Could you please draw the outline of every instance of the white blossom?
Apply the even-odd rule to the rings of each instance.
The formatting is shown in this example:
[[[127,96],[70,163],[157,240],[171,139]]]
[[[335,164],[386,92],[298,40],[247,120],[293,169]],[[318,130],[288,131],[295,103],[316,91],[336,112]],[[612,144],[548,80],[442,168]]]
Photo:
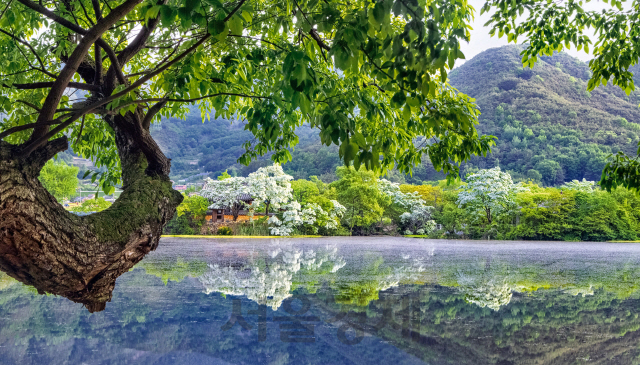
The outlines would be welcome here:
[[[274,164],[270,166],[260,168],[256,172],[249,174],[246,180],[253,198],[256,199],[258,204],[265,202],[275,209],[279,209],[293,199],[291,184],[293,177],[285,173],[279,164]]]
[[[212,204],[209,208],[224,208],[231,207],[235,204],[244,204],[238,200],[238,197],[243,194],[248,194],[250,191],[245,179],[241,177],[232,177],[222,180],[213,180],[209,178],[206,179],[203,188],[200,193],[200,195],[209,200]]]
[[[595,182],[593,181],[587,181],[584,177],[582,181],[574,180],[570,182],[565,183],[561,188],[562,189],[573,190],[590,193],[594,191],[595,187]]]

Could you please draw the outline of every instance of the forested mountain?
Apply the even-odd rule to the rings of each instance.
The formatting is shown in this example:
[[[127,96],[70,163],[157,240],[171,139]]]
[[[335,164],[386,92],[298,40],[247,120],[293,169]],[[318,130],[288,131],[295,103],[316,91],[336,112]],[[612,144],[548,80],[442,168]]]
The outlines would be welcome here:
[[[533,69],[522,69],[520,52],[523,46],[507,46],[487,50],[452,71],[450,75],[450,82],[461,91],[476,99],[481,111],[479,132],[498,137],[497,145],[486,158],[474,158],[462,171],[472,171],[477,168],[490,168],[498,165],[504,170],[509,170],[515,179],[532,179],[550,186],[574,179],[598,180],[607,156],[620,150],[630,153],[635,153],[640,133],[640,92],[635,92],[628,96],[621,89],[608,85],[587,93],[586,86],[590,73],[587,64],[563,53],[541,59]],[[269,161],[258,161],[246,168],[235,163],[242,152],[241,144],[253,136],[243,129],[243,123],[220,120],[201,121],[200,112],[195,111],[185,120],[166,120],[152,133],[162,148],[173,160],[173,175],[180,178],[206,172],[214,176],[229,168],[235,174],[246,175]],[[293,160],[283,167],[296,178],[306,178],[311,175],[321,176],[325,180],[331,180],[336,166],[340,164],[336,148],[321,145],[316,131],[304,127],[299,132],[300,142],[293,152]],[[424,164],[416,168],[413,177],[406,176],[406,181],[412,183],[443,178],[442,174],[435,172],[426,158]],[[640,72],[634,72],[637,84],[640,84]]]
[[[618,87],[609,86],[597,88],[590,93],[585,90],[590,74],[587,64],[562,53],[551,57],[542,57],[533,69],[523,69],[520,62],[520,46],[508,46],[485,51],[451,72],[451,83],[461,91],[475,98],[482,113],[480,119],[480,132],[497,136],[499,140],[491,155],[484,159],[476,158],[471,162],[481,168],[499,165],[502,169],[511,171],[514,177],[539,179],[548,185],[574,179],[598,180],[607,156],[619,150],[634,154],[640,132],[640,94],[636,92],[628,96]]]

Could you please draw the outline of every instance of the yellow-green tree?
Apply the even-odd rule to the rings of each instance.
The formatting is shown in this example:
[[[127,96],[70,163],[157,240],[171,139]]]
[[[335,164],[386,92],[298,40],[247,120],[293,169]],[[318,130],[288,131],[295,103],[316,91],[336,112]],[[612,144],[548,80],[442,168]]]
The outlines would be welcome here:
[[[49,160],[42,169],[40,173],[39,179],[45,188],[60,202],[75,195],[79,180],[78,180],[77,175],[79,171],[78,167],[68,165],[62,161],[56,162]]]

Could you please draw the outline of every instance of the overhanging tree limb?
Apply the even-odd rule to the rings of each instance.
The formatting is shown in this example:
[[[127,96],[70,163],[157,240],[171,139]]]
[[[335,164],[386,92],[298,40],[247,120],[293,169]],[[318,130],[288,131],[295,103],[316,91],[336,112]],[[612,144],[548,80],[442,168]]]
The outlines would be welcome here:
[[[95,26],[88,31],[76,47],[48,93],[37,121],[41,122],[53,119],[57,106],[68,84],[91,47],[109,27],[123,17],[143,0],[127,0],[121,5],[115,8],[104,18],[97,22]],[[42,136],[47,135],[48,127],[39,127],[34,130],[32,137],[24,150],[31,152],[44,143]],[[28,2],[28,0],[17,0],[22,1]]]
[[[63,18],[41,5],[28,0],[17,0],[18,2],[47,17],[65,27],[81,35],[86,36],[89,31]],[[95,42],[102,48],[104,49],[112,63],[112,65],[117,65],[116,74],[120,82],[124,84],[126,83],[126,79],[125,79],[119,64],[117,56],[109,44],[99,37]],[[142,1],[137,1],[136,4],[140,2]],[[114,10],[119,8],[117,6]],[[125,2],[126,5],[129,2]]]

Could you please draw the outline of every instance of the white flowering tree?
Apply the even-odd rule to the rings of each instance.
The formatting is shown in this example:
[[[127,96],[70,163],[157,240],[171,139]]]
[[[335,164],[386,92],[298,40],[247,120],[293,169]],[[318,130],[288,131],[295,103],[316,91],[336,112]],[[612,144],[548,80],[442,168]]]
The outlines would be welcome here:
[[[285,211],[280,219],[276,216],[272,216],[269,220],[271,235],[289,236],[296,227],[303,227],[308,231],[317,233],[320,226],[329,230],[338,228],[341,219],[347,209],[336,201],[331,199],[333,206],[332,210],[326,211],[317,203],[307,203],[303,209],[298,202],[294,201],[284,206]]]
[[[593,181],[587,181],[584,177],[582,181],[577,180],[573,180],[570,182],[565,183],[561,188],[563,189],[572,190],[589,193],[593,192],[595,188],[595,182]]]
[[[236,221],[240,211],[246,204],[238,198],[242,195],[251,193],[245,178],[239,177],[230,177],[222,180],[214,180],[207,178],[200,195],[207,199],[212,203],[210,208],[230,208],[233,216],[233,220]]]
[[[256,201],[256,206],[263,202],[265,205],[265,213],[267,216],[271,207],[278,209],[290,202],[293,198],[291,184],[293,177],[285,173],[280,164],[274,164],[270,166],[260,168],[256,172],[249,174],[246,180],[252,196]]]
[[[381,192],[389,196],[394,204],[398,205],[407,211],[400,215],[400,221],[405,230],[404,234],[427,234],[431,232],[435,229],[436,225],[435,221],[431,217],[431,213],[434,207],[427,206],[424,200],[416,192],[410,193],[403,193],[400,189],[399,184],[391,182],[385,179],[380,179],[378,185]]]
[[[461,187],[458,196],[457,202],[460,208],[464,207],[476,215],[486,217],[488,223],[490,224],[500,215],[507,212],[515,207],[515,195],[520,192],[529,190],[520,184],[514,184],[511,177],[508,173],[502,172],[499,167],[489,169],[481,170],[477,173],[470,175],[467,179],[467,184]]]

